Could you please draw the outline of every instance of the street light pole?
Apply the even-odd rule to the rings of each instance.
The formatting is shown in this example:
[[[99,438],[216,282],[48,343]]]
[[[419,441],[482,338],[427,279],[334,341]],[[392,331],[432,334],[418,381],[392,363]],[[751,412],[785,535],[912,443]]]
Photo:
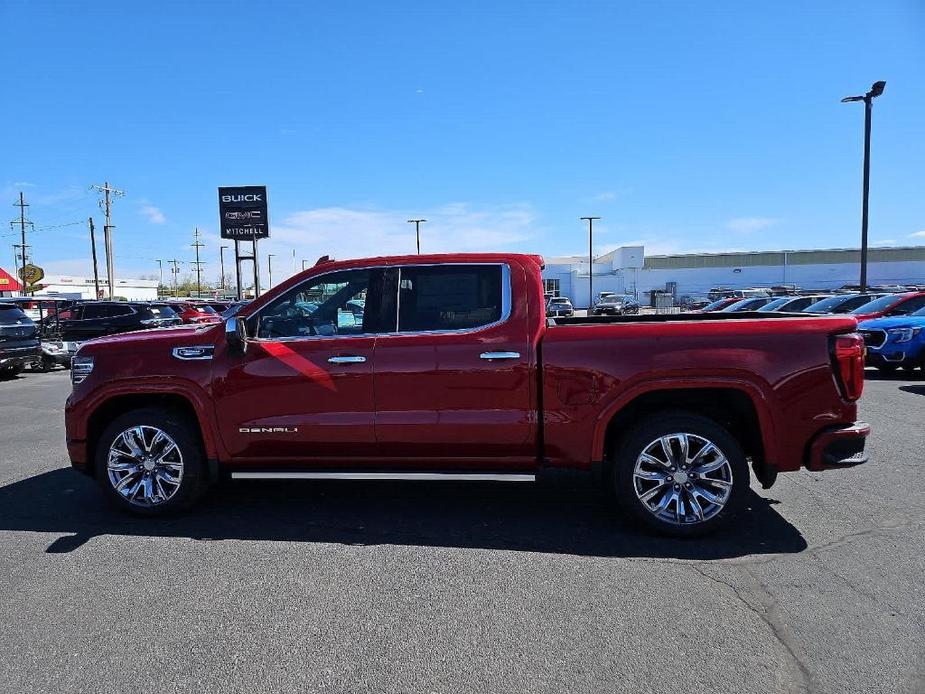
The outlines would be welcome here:
[[[590,312],[593,307],[593,221],[602,219],[598,216],[590,216],[586,217],[580,217],[581,220],[588,220],[589,240],[589,304],[588,309]]]
[[[273,285],[272,280],[272,259],[277,254],[268,254],[267,258],[268,260],[268,289],[272,288]]]
[[[868,230],[869,210],[870,145],[871,136],[872,100],[883,93],[886,84],[883,80],[873,83],[870,91],[863,95],[842,98],[842,103],[863,101],[865,106],[864,160],[863,165],[862,208],[861,251],[860,266],[860,291],[864,293],[867,289]]]
[[[426,219],[410,219],[406,221],[409,223],[414,223],[416,228],[416,242],[417,254],[421,254],[420,247],[420,224],[426,222]]]

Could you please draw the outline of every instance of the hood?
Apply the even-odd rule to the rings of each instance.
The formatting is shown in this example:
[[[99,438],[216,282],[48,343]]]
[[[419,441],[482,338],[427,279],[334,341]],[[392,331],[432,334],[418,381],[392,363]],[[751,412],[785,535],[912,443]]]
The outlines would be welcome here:
[[[862,330],[874,330],[879,329],[886,330],[892,328],[915,327],[925,327],[925,316],[896,316],[892,317],[877,318],[870,320],[865,320],[859,323],[858,328]]]
[[[199,337],[216,329],[217,323],[210,323],[206,324],[185,324],[161,328],[155,328],[116,334],[93,339],[84,344],[89,345],[119,345],[132,344],[140,346],[156,343],[161,345],[166,342],[179,341],[198,343],[202,341]]]

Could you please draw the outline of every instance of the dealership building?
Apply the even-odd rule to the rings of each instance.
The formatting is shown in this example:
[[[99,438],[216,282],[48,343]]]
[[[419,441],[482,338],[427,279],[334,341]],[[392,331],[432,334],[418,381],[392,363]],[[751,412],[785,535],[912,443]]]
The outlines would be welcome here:
[[[684,296],[703,297],[713,288],[741,289],[755,287],[790,286],[805,290],[832,290],[859,283],[860,249],[785,250],[725,253],[704,253],[669,255],[645,255],[644,246],[622,246],[593,260],[590,279],[595,297],[604,291],[633,294],[647,304],[652,291],[667,291],[679,298]],[[868,284],[873,285],[925,285],[925,246],[871,248],[868,254]],[[589,264],[587,256],[548,257],[543,275],[545,289],[549,293],[569,297],[575,306],[581,308],[589,306]]]
[[[38,296],[59,296],[70,299],[82,299],[109,298],[108,283],[104,276],[99,279],[99,296],[97,296],[94,279],[89,277],[58,275],[47,275],[37,284],[41,288],[34,293]],[[143,301],[156,300],[158,296],[158,280],[122,279],[116,278],[114,296],[131,301]],[[0,296],[14,296],[19,294],[19,284],[14,276],[0,268]]]

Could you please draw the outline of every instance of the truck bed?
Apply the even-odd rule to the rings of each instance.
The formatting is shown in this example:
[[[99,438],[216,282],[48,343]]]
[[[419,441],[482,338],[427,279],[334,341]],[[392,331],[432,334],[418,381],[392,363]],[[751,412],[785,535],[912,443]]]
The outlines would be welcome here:
[[[551,317],[546,320],[549,327],[557,326],[578,325],[587,324],[594,325],[620,323],[651,323],[721,321],[752,319],[814,318],[825,317],[815,314],[809,314],[798,312],[771,312],[744,311],[740,312],[679,313],[667,314],[642,314],[611,316],[563,317]]]

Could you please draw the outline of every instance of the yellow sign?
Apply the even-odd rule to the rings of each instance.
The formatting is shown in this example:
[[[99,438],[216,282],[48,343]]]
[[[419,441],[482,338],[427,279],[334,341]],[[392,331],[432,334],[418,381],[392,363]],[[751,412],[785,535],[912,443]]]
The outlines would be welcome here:
[[[31,264],[28,264],[18,270],[18,276],[25,283],[29,285],[35,284],[44,278],[44,272],[42,268]]]

